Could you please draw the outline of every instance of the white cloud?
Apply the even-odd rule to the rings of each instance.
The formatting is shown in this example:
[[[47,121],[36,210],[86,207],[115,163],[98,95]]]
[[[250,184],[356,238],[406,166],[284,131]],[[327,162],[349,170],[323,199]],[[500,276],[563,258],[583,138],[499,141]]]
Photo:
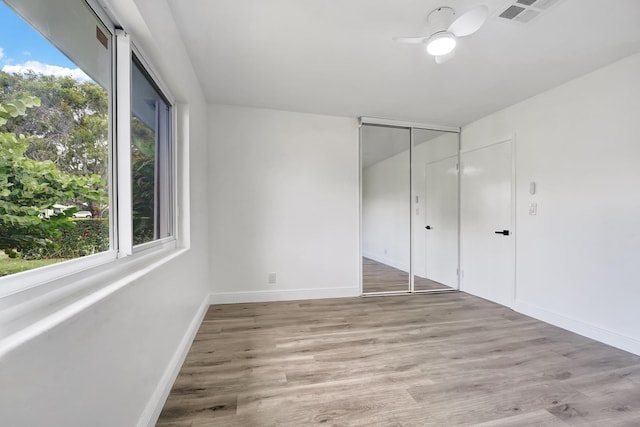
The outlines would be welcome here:
[[[0,59],[2,59],[4,55],[3,47],[2,49],[0,46]]]
[[[37,74],[52,75],[58,77],[69,76],[76,80],[82,82],[89,81],[92,79],[79,68],[73,69],[54,65],[44,64],[38,61],[28,61],[23,64],[19,64],[11,65],[7,64],[2,67],[2,71],[10,73],[26,74],[31,71]]]

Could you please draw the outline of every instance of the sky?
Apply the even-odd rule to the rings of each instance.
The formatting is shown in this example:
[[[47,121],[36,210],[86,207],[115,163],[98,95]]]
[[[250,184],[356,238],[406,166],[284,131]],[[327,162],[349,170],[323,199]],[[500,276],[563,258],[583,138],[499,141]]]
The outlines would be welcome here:
[[[39,73],[58,76],[69,75],[79,81],[87,81],[91,80],[87,75],[46,39],[24,21],[0,0],[0,70],[10,73],[25,73],[29,70]]]

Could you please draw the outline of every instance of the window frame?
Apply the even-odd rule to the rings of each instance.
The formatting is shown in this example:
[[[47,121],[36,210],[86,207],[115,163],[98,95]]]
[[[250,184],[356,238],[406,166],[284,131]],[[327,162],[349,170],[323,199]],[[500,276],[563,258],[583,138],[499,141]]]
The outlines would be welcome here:
[[[147,61],[144,52],[136,46],[130,35],[120,28],[96,0],[77,0],[84,3],[108,31],[111,44],[111,80],[109,85],[108,128],[108,173],[110,250],[0,277],[0,312],[5,308],[13,308],[17,304],[25,303],[38,297],[50,297],[54,294],[66,295],[76,291],[92,269],[97,273],[111,264],[120,265],[119,259],[126,258],[126,265],[137,265],[137,260],[149,255],[178,248],[178,192],[177,117],[178,109],[175,99],[153,65]],[[171,235],[138,245],[133,246],[131,195],[131,130],[130,126],[131,108],[131,55],[135,55],[166,100],[169,108],[169,167],[168,190],[170,194],[169,211]],[[24,21],[29,21],[18,14]],[[55,42],[48,40],[54,46]]]
[[[172,242],[174,242],[173,248],[177,240],[176,234],[178,227],[176,220],[177,205],[176,201],[177,181],[177,143],[177,111],[175,99],[151,64],[146,60],[143,52],[134,42],[130,42],[130,62],[131,60],[130,73],[132,70],[134,57],[150,81],[150,83],[159,93],[168,106],[168,128],[169,146],[167,152],[169,157],[167,160],[169,178],[167,179],[168,185],[166,190],[169,192],[168,213],[170,228],[170,235],[132,246],[132,253],[144,252],[157,247],[170,247]],[[130,153],[130,141],[129,139],[129,155]],[[128,113],[131,117],[131,108]],[[132,94],[132,89],[128,93]],[[157,199],[154,203],[158,203]],[[129,178],[131,173],[130,169]]]

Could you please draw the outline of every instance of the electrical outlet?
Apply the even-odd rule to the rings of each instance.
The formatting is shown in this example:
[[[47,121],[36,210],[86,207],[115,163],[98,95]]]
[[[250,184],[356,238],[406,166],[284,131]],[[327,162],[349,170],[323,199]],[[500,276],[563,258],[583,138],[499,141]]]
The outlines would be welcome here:
[[[273,272],[268,274],[268,283],[271,284],[275,284],[277,280],[277,277],[275,272]]]
[[[529,203],[529,215],[537,215],[537,203]]]

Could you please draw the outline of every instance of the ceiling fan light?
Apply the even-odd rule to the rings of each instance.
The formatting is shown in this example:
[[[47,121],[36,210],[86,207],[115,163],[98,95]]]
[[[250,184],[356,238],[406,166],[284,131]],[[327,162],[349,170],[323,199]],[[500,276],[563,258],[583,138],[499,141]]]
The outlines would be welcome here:
[[[433,56],[440,56],[445,55],[453,51],[456,46],[456,39],[451,33],[447,32],[440,32],[433,35],[427,42],[426,49],[429,54]]]

